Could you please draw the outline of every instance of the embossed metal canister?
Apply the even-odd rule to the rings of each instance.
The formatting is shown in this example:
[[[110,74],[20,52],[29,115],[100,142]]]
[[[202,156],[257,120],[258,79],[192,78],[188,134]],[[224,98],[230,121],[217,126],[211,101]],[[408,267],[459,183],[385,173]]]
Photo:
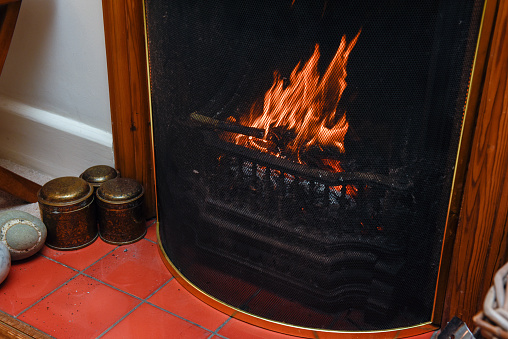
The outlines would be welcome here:
[[[144,189],[142,185],[133,179],[127,178],[115,178],[102,184],[96,192],[98,211],[99,234],[102,240],[109,243],[121,245],[135,242],[143,238],[146,233],[146,225],[143,211],[144,193]]]
[[[101,184],[107,181],[115,178],[120,177],[119,172],[115,169],[109,166],[105,165],[96,165],[98,166],[93,166],[84,171],[79,177],[83,179],[93,186],[95,191],[96,191]]]
[[[41,214],[41,218],[47,228],[46,246],[60,250],[70,250],[84,247],[92,243],[98,236],[95,207],[94,200],[93,187],[83,179],[76,177],[61,177],[50,181],[41,188],[38,193],[38,200]]]

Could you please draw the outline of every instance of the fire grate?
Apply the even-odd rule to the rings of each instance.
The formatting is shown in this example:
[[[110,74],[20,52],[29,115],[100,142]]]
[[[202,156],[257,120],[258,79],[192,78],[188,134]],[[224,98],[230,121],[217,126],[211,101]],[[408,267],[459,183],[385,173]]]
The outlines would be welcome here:
[[[254,280],[264,287],[278,292],[283,291],[300,302],[327,312],[337,312],[363,304],[366,312],[375,312],[377,321],[386,319],[396,306],[397,276],[406,263],[403,254],[406,250],[407,223],[410,216],[412,183],[408,178],[382,176],[368,173],[334,173],[312,168],[222,141],[212,132],[205,131],[205,142],[218,148],[221,152],[212,171],[202,175],[202,181],[208,189],[201,212],[202,226],[196,227],[197,245],[215,257],[222,267],[226,262],[258,274]]]
[[[414,202],[412,198],[412,183],[407,176],[387,176],[370,173],[334,173],[309,167],[220,140],[206,131],[208,145],[214,145],[224,152],[218,159],[213,171],[205,179],[210,183],[209,196],[213,199],[227,203],[234,210],[248,209],[271,223],[298,225],[285,227],[285,231],[307,234],[324,244],[336,243],[344,234],[355,234],[370,238],[391,239],[386,241],[378,241],[384,248],[399,247],[397,241],[403,237]]]

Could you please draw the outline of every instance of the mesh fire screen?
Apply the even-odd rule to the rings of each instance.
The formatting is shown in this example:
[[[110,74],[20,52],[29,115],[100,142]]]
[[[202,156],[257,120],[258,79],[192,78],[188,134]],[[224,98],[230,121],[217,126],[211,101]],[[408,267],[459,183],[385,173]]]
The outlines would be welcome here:
[[[261,317],[298,326],[345,331],[379,330],[411,326],[431,320],[444,230],[470,74],[484,1],[427,0],[423,1],[377,1],[289,0],[251,1],[145,0],[146,7],[159,222],[161,245],[176,269],[202,291],[232,306]]]

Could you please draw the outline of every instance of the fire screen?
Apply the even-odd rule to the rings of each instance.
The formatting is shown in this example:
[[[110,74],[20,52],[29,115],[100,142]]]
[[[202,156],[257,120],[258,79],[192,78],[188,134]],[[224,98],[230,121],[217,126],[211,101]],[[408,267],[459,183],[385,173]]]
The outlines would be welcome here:
[[[483,1],[427,0],[418,1],[388,0],[277,0],[263,1],[145,0],[149,59],[160,244],[173,266],[198,289],[226,304],[255,316],[296,326],[339,331],[374,331],[413,326],[432,321],[445,225],[470,78],[482,15]]]

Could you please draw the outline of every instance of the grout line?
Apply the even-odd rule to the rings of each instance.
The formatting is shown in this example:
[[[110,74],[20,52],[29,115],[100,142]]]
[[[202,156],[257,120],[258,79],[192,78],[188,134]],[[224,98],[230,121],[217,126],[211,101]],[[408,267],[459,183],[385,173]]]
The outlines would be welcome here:
[[[38,255],[55,262],[63,266],[78,272],[75,276],[57,288],[55,291],[74,279],[80,275],[87,277],[107,286],[136,299],[140,301],[140,303],[104,332],[97,338],[99,338],[103,336],[121,321],[144,303],[146,303],[165,312],[201,328],[211,333],[210,338],[216,335],[222,338],[227,338],[217,333],[231,318],[231,316],[214,331],[181,316],[175,313],[171,312],[148,301],[151,297],[171,281],[175,278],[173,277],[170,278],[149,295],[144,299],[123,290],[101,280],[83,272],[109,255],[121,246],[117,246],[106,254],[87,267],[80,271],[74,268],[41,254]],[[54,291],[42,298],[42,299],[33,304],[27,309],[22,312],[24,312],[35,305],[37,303],[45,298]],[[246,303],[259,293],[259,290],[253,294]],[[144,240],[157,244],[149,239],[144,238]]]
[[[134,298],[141,301],[144,301],[144,299],[142,298],[125,291],[121,290],[121,289],[103,281],[97,278],[85,273],[80,273],[84,276],[94,280],[98,282],[116,290]]]
[[[232,318],[233,320],[233,316],[231,316],[226,320],[213,332],[212,336],[206,339],[211,339],[214,334],[223,338],[227,338],[218,333]],[[262,290],[263,289],[259,289],[253,293],[240,307],[240,309],[242,309],[248,305]]]
[[[166,285],[174,278],[172,277],[167,281],[150,294],[144,299],[136,306],[128,312],[113,324],[97,337],[95,338],[97,339],[101,338],[103,336],[117,325],[122,321],[129,315],[142,305],[146,303],[147,300],[160,290]]]
[[[148,301],[146,301],[144,302],[158,309],[174,316],[178,318],[194,325],[211,333],[212,334],[214,334],[214,331],[207,328],[201,325],[183,317],[183,316],[177,314],[167,310]]]
[[[132,294],[112,285],[97,278],[85,273],[81,272],[79,273],[84,276],[94,280],[100,283],[116,290],[141,301],[144,301],[150,297],[158,291],[164,286],[174,279],[174,277],[170,278],[159,287],[146,298],[144,299],[135,295]]]
[[[79,272],[82,272],[86,270],[100,261],[109,255],[117,249],[121,247],[122,246],[118,245],[117,246],[107,253],[82,270],[76,269],[53,258],[51,258],[39,252],[36,254],[38,255],[45,258],[50,260],[63,266]],[[145,227],[147,228],[150,227],[156,223],[157,219],[153,219],[149,225]],[[144,239],[154,243],[157,244],[157,243],[149,239],[142,238]],[[101,239],[96,239],[99,240]]]
[[[16,315],[13,315],[14,318],[17,318],[27,311],[46,298],[55,292],[59,289],[66,285],[71,281],[73,280],[83,273],[84,270],[85,270],[96,263],[101,260],[115,250],[117,248],[115,248],[99,259],[92,264],[87,267],[83,270],[79,270],[75,268],[60,262],[58,260],[49,257],[40,253],[41,252],[37,253],[37,255],[51,261],[63,266],[76,272],[76,275],[75,275],[45,295],[41,298],[34,302],[29,306]]]
[[[155,241],[148,239],[145,238],[144,240],[145,240],[152,243],[156,245],[157,245],[159,244]]]
[[[118,245],[117,246],[107,253],[82,270],[81,271],[78,269],[74,268],[55,259],[42,254],[39,252],[36,254],[54,262],[76,271],[80,272],[80,273],[86,270],[92,266],[96,264],[103,259],[108,256],[117,249],[121,247],[122,246]],[[158,219],[153,219],[150,224],[145,228],[147,228],[155,224],[157,220]],[[153,242],[153,241],[149,239],[145,239],[151,242]],[[154,242],[154,243],[158,244],[155,242]],[[99,240],[101,239],[96,239]]]
[[[52,258],[46,256],[42,254],[40,254],[38,255],[44,258],[49,260],[58,264],[74,271],[78,273],[82,272],[78,269],[74,268],[70,266],[60,262]]]
[[[95,338],[97,339],[101,338],[122,321],[128,316],[132,313],[143,304],[146,302],[142,301],[139,304],[133,308],[118,320],[114,323],[98,336]]]
[[[70,266],[61,262],[56,259],[46,256],[39,252],[37,255],[51,261],[63,266],[77,273],[76,274],[38,300],[32,303],[31,305],[24,309],[16,315],[11,315],[15,318],[17,318],[26,312],[40,302],[76,278],[81,275],[92,279],[111,288],[128,295],[140,301],[140,303],[132,309],[120,319],[103,332],[98,338],[100,338],[143,304],[146,303],[163,311],[171,314],[183,320],[191,323],[201,328],[211,332],[210,330],[202,326],[191,321],[159,307],[146,301],[171,281],[175,278],[173,277],[170,278],[151,293],[144,299],[136,296],[90,275],[83,273],[89,268],[108,256],[121,246],[117,246],[83,269],[81,270]],[[147,228],[153,226],[157,220],[153,219],[150,224],[146,226]],[[157,244],[157,242],[144,238],[146,240],[155,244]],[[211,337],[215,334],[212,332]]]
[[[67,284],[76,278],[81,275],[91,278],[103,284],[123,293],[124,293],[137,299],[143,301],[143,299],[131,294],[124,291],[104,282],[83,272],[100,261],[109,255],[121,246],[118,246],[113,249],[101,257],[90,265],[86,267],[83,270],[79,270],[66,264],[62,263],[55,259],[47,256],[37,252],[37,255],[51,261],[61,265],[76,272],[76,275],[75,275],[41,298],[33,303],[29,306],[21,311],[18,315],[13,315],[15,319],[30,309],[53,293]],[[164,285],[174,278],[172,276],[168,281],[163,284]]]
[[[145,227],[148,228],[155,224],[156,224],[157,220],[158,219],[154,218],[150,221],[150,224]],[[147,222],[148,224],[148,221]]]
[[[17,318],[24,313],[49,296],[55,292],[59,289],[66,285],[70,282],[76,278],[80,275],[80,272],[77,273],[77,274],[69,279],[41,298],[20,312],[17,316],[15,314],[14,317]]]
[[[157,220],[158,219],[153,219],[153,221],[145,228],[149,229],[147,228],[154,226],[156,224]],[[158,245],[157,241],[154,241],[145,237],[144,239],[143,237],[143,239],[148,241],[154,244]]]
[[[216,335],[221,337],[223,338],[227,338],[223,336],[218,333],[232,318],[233,320],[233,317],[231,316],[226,320],[214,331],[212,335]],[[210,339],[212,337],[208,338]]]
[[[170,282],[175,278],[173,277],[170,278],[158,288],[144,299],[144,301],[146,301],[159,291]]]
[[[210,339],[214,337],[219,337],[225,339],[229,339],[229,338],[222,335],[218,334],[214,332],[215,333],[213,333],[206,339]]]
[[[47,256],[40,253],[38,255],[54,262],[59,264],[63,266],[71,269],[81,273],[83,272],[92,266],[96,264],[103,259],[108,256],[118,248],[121,246],[118,246],[113,249],[98,259],[88,266],[81,270],[75,268],[61,262],[53,258]]]
[[[81,272],[83,272],[100,261],[108,256],[120,247],[121,246],[116,246],[116,247],[101,257],[90,265],[84,268]]]

